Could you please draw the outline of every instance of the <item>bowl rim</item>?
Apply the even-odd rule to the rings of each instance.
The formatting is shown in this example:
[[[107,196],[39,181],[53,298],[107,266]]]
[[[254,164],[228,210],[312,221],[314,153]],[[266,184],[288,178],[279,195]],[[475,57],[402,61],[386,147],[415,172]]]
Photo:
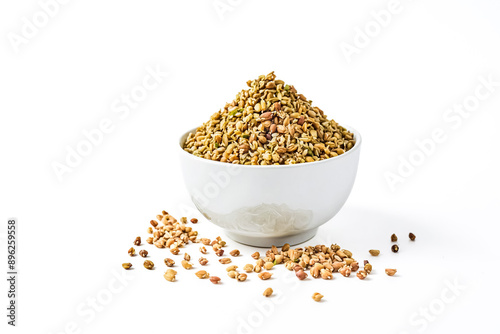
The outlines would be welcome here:
[[[184,133],[180,136],[179,141],[178,149],[184,154],[197,159],[206,163],[215,164],[221,166],[231,166],[236,168],[236,166],[243,168],[252,169],[268,169],[272,168],[276,169],[281,168],[302,168],[310,166],[328,163],[335,160],[342,159],[346,156],[354,154],[355,151],[359,151],[362,143],[362,138],[358,131],[352,127],[348,125],[340,125],[354,134],[356,141],[355,145],[348,151],[340,155],[326,159],[318,161],[301,163],[285,165],[284,164],[276,165],[252,165],[234,164],[230,164],[223,162],[211,160],[196,156],[184,150],[183,147],[184,141],[191,132],[197,132],[198,126]]]

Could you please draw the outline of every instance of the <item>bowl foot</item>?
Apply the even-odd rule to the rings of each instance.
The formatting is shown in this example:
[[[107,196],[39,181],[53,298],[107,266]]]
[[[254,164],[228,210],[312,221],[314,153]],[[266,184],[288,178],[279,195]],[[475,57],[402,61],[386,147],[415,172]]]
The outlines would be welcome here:
[[[317,227],[300,233],[287,236],[279,237],[260,237],[250,236],[242,234],[235,232],[226,231],[227,236],[233,240],[242,244],[258,247],[270,247],[274,245],[278,247],[283,245],[286,243],[293,245],[299,244],[308,240],[314,237],[317,232]]]

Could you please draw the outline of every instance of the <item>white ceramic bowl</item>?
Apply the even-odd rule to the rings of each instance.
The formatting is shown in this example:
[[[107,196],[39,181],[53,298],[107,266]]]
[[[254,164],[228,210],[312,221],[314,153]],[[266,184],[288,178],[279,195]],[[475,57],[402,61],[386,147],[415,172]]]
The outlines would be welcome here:
[[[229,237],[240,243],[261,247],[278,246],[286,243],[293,244],[304,242],[315,235],[319,226],[327,222],[338,213],[348,198],[355,180],[361,147],[361,138],[358,132],[350,127],[344,127],[353,133],[356,143],[352,149],[339,156],[315,162],[290,165],[255,166],[224,163],[197,157],[183,150],[182,147],[189,133],[197,130],[188,131],[180,139],[180,160],[186,186],[192,200],[198,209],[208,220],[224,229]]]

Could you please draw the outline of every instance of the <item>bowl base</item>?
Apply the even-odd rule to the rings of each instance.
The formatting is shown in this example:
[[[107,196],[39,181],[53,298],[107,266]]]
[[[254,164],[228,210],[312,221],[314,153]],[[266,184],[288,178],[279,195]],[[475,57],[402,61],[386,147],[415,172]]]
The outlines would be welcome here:
[[[270,247],[274,245],[278,247],[283,245],[287,243],[291,245],[299,244],[308,240],[314,237],[317,232],[317,228],[316,228],[301,232],[297,234],[287,236],[279,237],[255,237],[237,233],[228,231],[225,232],[228,237],[237,242],[243,244],[256,247]]]

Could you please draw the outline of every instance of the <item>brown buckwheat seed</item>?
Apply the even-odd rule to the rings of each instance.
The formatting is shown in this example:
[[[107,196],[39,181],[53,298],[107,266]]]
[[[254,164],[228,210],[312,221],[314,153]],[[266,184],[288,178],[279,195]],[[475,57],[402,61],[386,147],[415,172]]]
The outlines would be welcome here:
[[[415,241],[416,237],[415,234],[411,233],[409,233],[409,237],[411,241]]]
[[[169,269],[165,272],[164,277],[167,281],[174,282],[176,277],[177,272],[176,271],[172,269]]]
[[[344,249],[342,250],[345,255],[349,258],[352,258],[352,252],[351,252],[348,250]]]
[[[273,274],[268,272],[262,272],[258,274],[258,277],[263,280],[265,280],[270,279]]]
[[[139,255],[144,258],[148,255],[148,254],[147,250],[141,250],[140,252],[139,250]]]
[[[395,246],[394,244],[391,248],[392,252],[397,253],[399,250],[399,246],[395,244]]]
[[[380,252],[379,250],[375,250],[371,249],[373,250],[369,250],[369,253],[373,256],[377,256],[381,253]]]
[[[135,250],[132,246],[128,251],[128,254],[131,256],[135,256]]]
[[[321,278],[327,280],[333,279],[333,275],[331,271],[327,269],[321,269],[320,274]]]
[[[295,273],[298,279],[301,280],[305,280],[303,279],[307,278],[308,274],[306,273],[301,269],[295,272]]]
[[[333,271],[337,271],[343,267],[343,266],[347,264],[344,262],[335,262],[332,264],[333,270]]]
[[[252,254],[251,257],[256,260],[258,260],[260,257],[260,253],[258,252],[256,252]]]
[[[269,287],[269,288],[266,289],[263,293],[264,296],[266,297],[270,297],[273,293],[273,289]]]
[[[308,274],[302,269],[298,269],[300,270],[295,271],[296,276],[299,280],[303,280],[308,277]]]
[[[320,302],[321,300],[324,296],[319,293],[315,292],[317,293],[315,293],[312,295],[312,299],[317,302]]]
[[[310,269],[310,273],[313,278],[318,278],[320,275],[320,268],[318,266],[314,266]]]
[[[263,267],[264,267],[265,270],[269,270],[273,268],[274,266],[273,262],[265,262]]]
[[[134,242],[134,245],[139,246],[141,245],[141,237],[139,236],[137,237],[136,238]]]
[[[194,224],[198,223],[198,219],[194,218],[193,218],[189,221],[192,221],[190,222]]]
[[[209,278],[209,274],[204,270],[201,270],[195,273],[195,274],[198,278],[203,279]]]
[[[182,262],[181,263],[184,268],[188,270],[191,269],[192,269],[193,265],[187,261],[186,260],[182,260]]]
[[[124,263],[123,262],[122,267],[127,270],[131,268],[132,266],[132,264],[130,263]]]
[[[360,270],[357,274],[356,276],[361,280],[364,280],[367,276],[367,272],[364,270]]]
[[[208,262],[209,261],[205,258],[201,257],[199,260],[199,263],[203,266],[207,264]]]
[[[349,277],[351,273],[351,268],[349,266],[345,266],[340,269],[339,270],[340,273],[345,277]]]
[[[237,271],[235,270],[239,267],[236,265],[231,265],[227,267],[226,266],[226,271],[228,272],[233,271]]]
[[[216,255],[220,257],[224,254],[224,250],[222,249],[218,249],[215,253]]]
[[[175,261],[169,258],[165,258],[164,261],[165,264],[169,267],[173,267],[175,263]]]
[[[225,247],[226,246],[226,242],[222,240],[220,236],[219,235],[216,239],[218,244],[222,247]]]
[[[240,251],[236,249],[234,251],[233,249],[230,253],[231,256],[235,257],[240,255]]]
[[[385,269],[386,274],[389,276],[394,276],[396,274],[397,270],[395,269],[391,269],[387,268],[389,269]]]
[[[219,277],[215,276],[210,276],[209,280],[214,284],[220,284],[218,283],[222,280]]]
[[[352,262],[350,266],[351,266],[351,270],[354,272],[358,270],[359,269],[359,265],[358,262],[354,261],[355,262]]]
[[[246,264],[243,268],[244,271],[248,273],[252,272],[254,268],[255,267],[251,264]]]
[[[145,268],[149,270],[152,270],[154,266],[154,263],[153,262],[149,260],[145,260],[143,265],[144,265]]]
[[[345,254],[343,250],[338,250],[336,251],[336,255],[337,255],[341,258],[343,259],[349,256],[346,255],[348,254]]]
[[[391,237],[391,242],[397,242],[398,240],[397,236],[394,234],[392,234]]]
[[[222,264],[227,264],[232,262],[233,261],[229,258],[221,258],[223,259],[219,259],[219,262]]]

